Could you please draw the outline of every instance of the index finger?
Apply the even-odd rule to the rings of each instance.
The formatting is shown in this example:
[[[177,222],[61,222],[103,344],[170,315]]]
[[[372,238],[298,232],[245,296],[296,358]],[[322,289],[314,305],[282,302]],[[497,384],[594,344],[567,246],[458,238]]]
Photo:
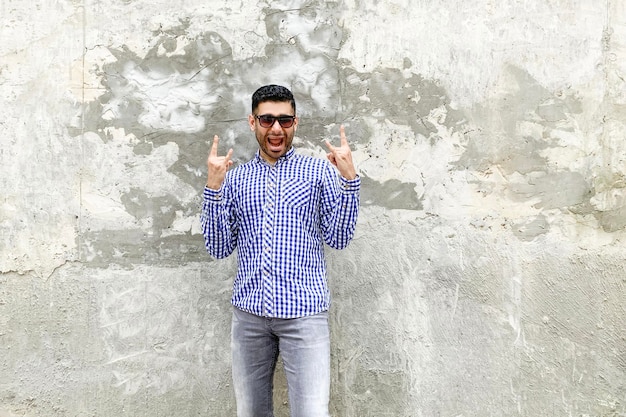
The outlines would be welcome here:
[[[219,138],[218,135],[215,135],[213,139],[213,142],[210,151],[210,155],[213,156],[217,156],[217,151],[219,142]]]

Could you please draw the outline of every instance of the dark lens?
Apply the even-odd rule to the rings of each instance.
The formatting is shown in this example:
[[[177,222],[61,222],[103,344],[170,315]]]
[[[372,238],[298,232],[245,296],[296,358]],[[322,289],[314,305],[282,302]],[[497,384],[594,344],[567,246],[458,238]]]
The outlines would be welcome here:
[[[284,128],[288,128],[292,126],[294,122],[294,117],[292,116],[281,116],[279,117],[278,118],[279,124]]]
[[[276,119],[276,118],[270,115],[260,115],[262,116],[258,116],[258,118],[259,122],[262,127],[267,128],[271,127],[274,123]]]

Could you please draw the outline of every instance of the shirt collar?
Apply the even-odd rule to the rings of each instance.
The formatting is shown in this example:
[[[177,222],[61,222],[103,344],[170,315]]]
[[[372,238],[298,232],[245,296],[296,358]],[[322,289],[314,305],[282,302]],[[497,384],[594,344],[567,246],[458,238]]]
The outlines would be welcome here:
[[[295,149],[292,145],[289,150],[282,156],[276,161],[276,165],[282,164],[284,162],[292,158],[295,154]],[[257,150],[255,155],[255,159],[257,162],[266,163],[267,165],[267,161],[266,161],[262,158],[260,154],[260,150]]]

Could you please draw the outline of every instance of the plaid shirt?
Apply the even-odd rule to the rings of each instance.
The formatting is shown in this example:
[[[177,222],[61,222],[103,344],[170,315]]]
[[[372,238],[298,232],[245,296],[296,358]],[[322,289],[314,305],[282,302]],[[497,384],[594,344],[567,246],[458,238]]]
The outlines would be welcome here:
[[[241,310],[261,316],[281,318],[296,318],[319,313],[328,309],[330,300],[323,247],[324,242],[334,249],[344,249],[353,237],[358,214],[360,179],[348,180],[339,176],[328,161],[296,154],[293,147],[272,166],[263,160],[258,153],[254,159],[228,172],[220,190],[204,189],[201,222],[207,251],[216,258],[228,257],[237,247],[238,272],[233,285],[232,304]]]

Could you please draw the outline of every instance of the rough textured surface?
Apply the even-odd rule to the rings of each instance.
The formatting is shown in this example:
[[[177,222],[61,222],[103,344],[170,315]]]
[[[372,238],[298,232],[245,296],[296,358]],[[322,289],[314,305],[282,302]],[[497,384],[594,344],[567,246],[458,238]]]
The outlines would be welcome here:
[[[363,207],[354,243],[343,252],[328,251],[332,285],[333,415],[342,417],[511,416],[626,416],[626,140],[626,4],[618,0],[596,0],[310,1],[142,0],[28,2],[0,0],[0,186],[0,416],[234,416],[229,363],[230,292],[235,260],[214,261],[205,253],[198,218],[208,145],[214,133],[235,150],[236,163],[249,159],[256,146],[246,124],[250,95],[261,83],[287,84],[296,93],[301,120],[297,145],[302,153],[324,156],[323,138],[338,139],[338,125],[344,123],[363,179]],[[277,416],[288,416],[284,375],[276,375]]]

